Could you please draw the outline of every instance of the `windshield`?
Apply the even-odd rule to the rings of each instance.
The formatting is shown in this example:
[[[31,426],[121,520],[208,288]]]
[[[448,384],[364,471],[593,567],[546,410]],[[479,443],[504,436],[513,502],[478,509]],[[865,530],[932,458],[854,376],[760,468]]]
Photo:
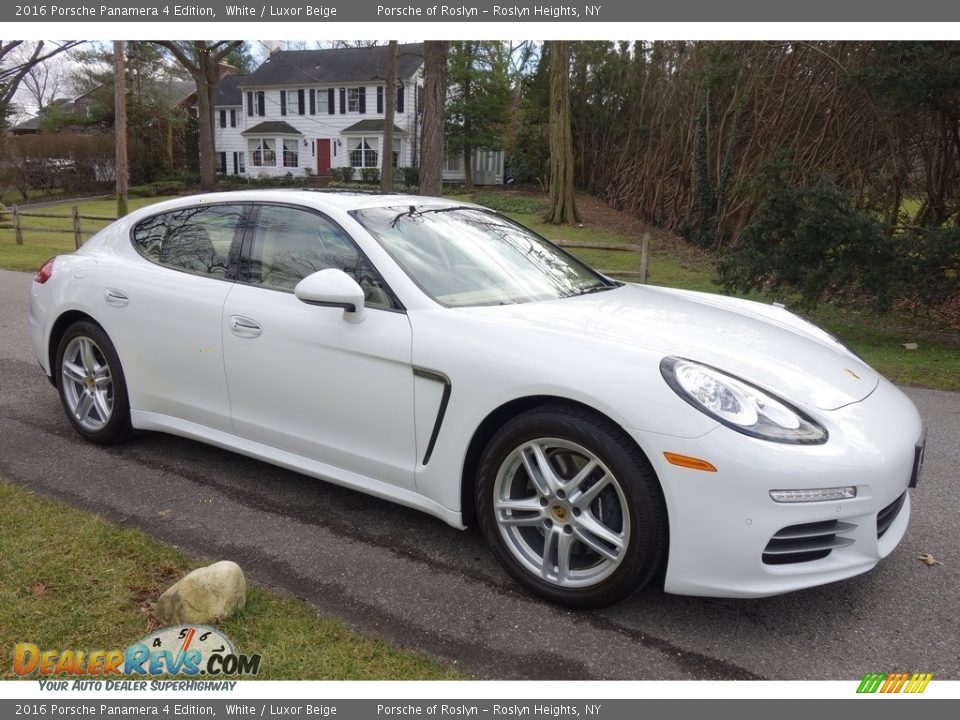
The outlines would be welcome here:
[[[408,206],[371,208],[353,211],[351,215],[376,237],[407,274],[434,300],[448,306],[466,306],[519,303],[564,298],[617,287],[617,283],[606,279],[567,253],[514,222],[491,211],[469,207]]]

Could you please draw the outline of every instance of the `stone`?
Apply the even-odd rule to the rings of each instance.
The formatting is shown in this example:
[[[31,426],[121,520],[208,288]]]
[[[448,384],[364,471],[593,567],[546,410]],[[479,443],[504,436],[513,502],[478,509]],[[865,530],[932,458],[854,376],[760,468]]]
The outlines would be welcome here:
[[[245,605],[246,596],[246,581],[240,566],[231,561],[220,561],[208,566],[193,570],[165,591],[158,600],[155,612],[157,619],[165,626],[184,624],[212,624],[226,619]]]

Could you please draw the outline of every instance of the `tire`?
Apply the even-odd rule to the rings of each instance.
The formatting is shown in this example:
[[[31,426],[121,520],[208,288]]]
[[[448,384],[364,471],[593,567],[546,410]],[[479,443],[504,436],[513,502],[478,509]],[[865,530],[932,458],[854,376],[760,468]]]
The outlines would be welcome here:
[[[100,444],[112,444],[128,439],[132,434],[128,396],[121,363],[112,342],[100,326],[90,321],[79,321],[70,326],[60,340],[57,353],[55,370],[61,402],[68,418],[77,432],[89,441]]]
[[[577,608],[596,608],[616,603],[651,582],[664,565],[668,543],[668,520],[660,484],[648,460],[621,428],[604,417],[585,408],[557,405],[532,409],[508,421],[494,434],[481,457],[476,486],[477,518],[496,557],[511,576],[536,595],[556,603]]]

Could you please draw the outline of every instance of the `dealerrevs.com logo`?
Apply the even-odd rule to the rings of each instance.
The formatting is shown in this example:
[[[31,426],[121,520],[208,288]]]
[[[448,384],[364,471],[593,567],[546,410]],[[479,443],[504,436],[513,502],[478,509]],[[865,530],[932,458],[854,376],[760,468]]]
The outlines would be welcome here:
[[[38,674],[42,676],[58,675],[90,677],[184,675],[194,677],[255,675],[259,672],[261,659],[259,654],[246,655],[237,653],[231,641],[224,634],[213,628],[199,625],[161,628],[123,650],[119,649],[83,651],[70,649],[43,649],[32,643],[19,643],[14,647],[13,670],[15,675],[22,677]]]
[[[931,673],[867,673],[857,689],[856,693],[879,693],[890,694],[901,693],[914,694],[923,693],[933,676]]]

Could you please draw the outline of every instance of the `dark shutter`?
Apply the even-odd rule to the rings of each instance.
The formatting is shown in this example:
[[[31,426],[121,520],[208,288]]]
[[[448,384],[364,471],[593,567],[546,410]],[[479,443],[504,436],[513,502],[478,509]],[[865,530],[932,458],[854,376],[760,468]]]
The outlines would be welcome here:
[[[265,116],[265,95],[264,91],[257,91],[257,111],[259,116]]]
[[[287,113],[287,95],[285,90],[280,90],[280,114],[284,117]]]
[[[226,127],[226,110],[219,110],[219,127],[224,128]]]
[[[397,88],[396,112],[400,113],[404,112],[404,84],[399,84]]]
[[[238,154],[235,150],[233,153],[233,174],[236,175],[239,173]]]
[[[225,175],[226,173],[227,165],[226,152],[219,152],[219,159],[220,173]]]
[[[384,114],[384,90],[383,86],[377,86],[377,114]]]
[[[248,90],[247,95],[247,112],[248,116],[253,116],[254,112],[253,107],[253,92]]]
[[[236,115],[236,110],[231,108],[230,113],[230,127],[236,127],[237,116]]]
[[[335,90],[331,87],[328,91],[328,114],[335,114]]]
[[[316,115],[316,89],[311,88],[309,92],[309,115]]]
[[[359,100],[358,105],[358,109],[360,114],[366,114],[366,87],[359,87],[358,90]]]
[[[347,112],[346,89],[344,88],[340,88],[340,114],[344,114]]]

